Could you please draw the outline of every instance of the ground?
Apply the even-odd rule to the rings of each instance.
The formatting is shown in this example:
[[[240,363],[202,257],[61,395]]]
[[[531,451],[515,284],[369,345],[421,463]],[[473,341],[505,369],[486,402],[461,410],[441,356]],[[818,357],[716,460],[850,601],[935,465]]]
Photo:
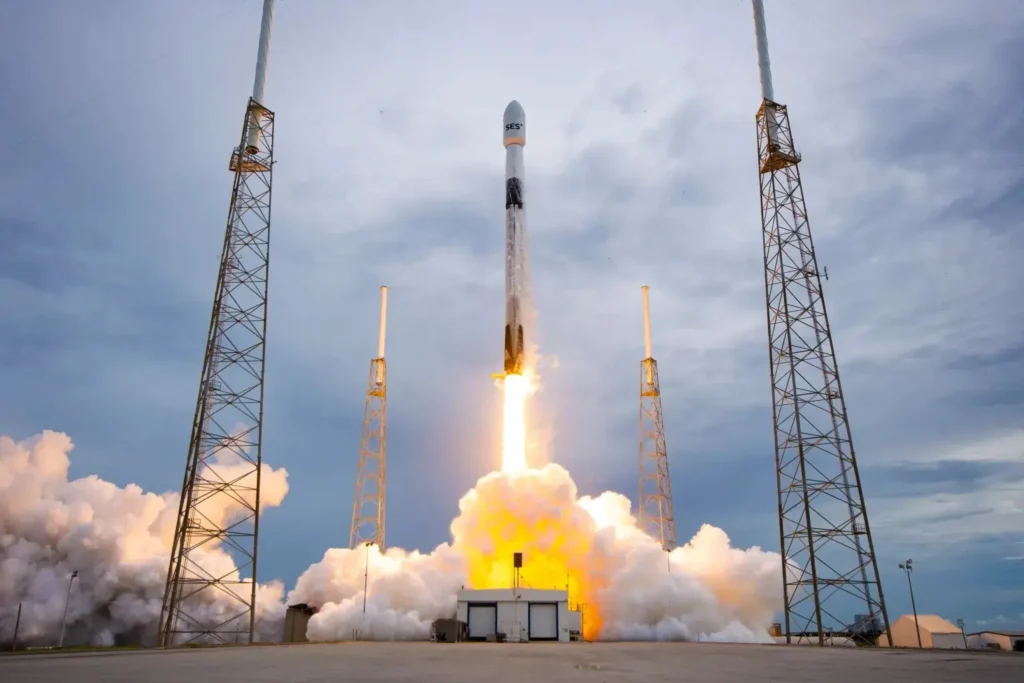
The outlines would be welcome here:
[[[348,643],[271,646],[198,650],[13,655],[0,657],[0,679],[6,683],[73,681],[77,683],[123,682],[168,683],[333,683],[442,681],[446,683],[556,683],[582,681],[590,683],[681,681],[702,683],[764,681],[849,683],[918,681],[929,683],[980,681],[987,683],[1024,682],[1024,656],[1015,653],[900,650],[678,643],[456,644],[408,643]]]

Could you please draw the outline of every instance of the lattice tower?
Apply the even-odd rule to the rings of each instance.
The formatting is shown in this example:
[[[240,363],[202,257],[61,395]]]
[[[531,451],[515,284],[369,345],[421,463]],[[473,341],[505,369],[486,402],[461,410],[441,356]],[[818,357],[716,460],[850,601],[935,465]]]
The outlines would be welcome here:
[[[800,157],[795,150],[787,108],[773,100],[762,0],[753,0],[763,100],[756,116],[771,383],[772,389],[779,523],[782,555],[787,643],[793,638],[810,637],[824,645],[826,631],[844,625],[841,630],[854,631],[853,609],[865,607],[873,625],[881,618],[880,631],[889,633],[889,623],[835,355],[803,194],[799,167]],[[880,633],[860,633],[872,639]]]
[[[355,488],[350,536],[350,548],[356,548],[367,543],[376,544],[382,553],[385,547],[386,480],[386,425],[387,391],[386,362],[384,357],[385,343],[387,288],[381,286],[381,309],[378,357],[371,360],[366,397]]]
[[[638,524],[643,531],[660,542],[664,550],[670,551],[676,547],[676,538],[673,505],[657,361],[652,357],[648,295],[648,289],[646,285],[642,288],[643,300],[646,358],[641,363],[639,438],[639,456],[638,461],[639,477]]]
[[[240,143],[228,162],[234,181],[179,507],[159,627],[159,641],[164,647],[192,643],[252,643],[254,635],[262,444],[265,349],[274,128],[274,113],[250,98],[244,118]],[[223,573],[205,558],[213,547],[230,553],[238,570]]]

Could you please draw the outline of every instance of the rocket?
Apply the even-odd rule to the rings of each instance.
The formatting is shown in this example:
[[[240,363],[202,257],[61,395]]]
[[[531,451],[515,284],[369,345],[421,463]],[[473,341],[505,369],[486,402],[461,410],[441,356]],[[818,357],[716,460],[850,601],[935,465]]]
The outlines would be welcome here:
[[[523,303],[526,297],[527,275],[524,194],[524,172],[523,149],[525,145],[525,112],[519,103],[514,100],[506,106],[503,117],[503,142],[506,152],[505,232],[506,236],[505,280],[506,290],[506,311],[504,333],[504,374],[523,374],[525,341],[523,322]]]

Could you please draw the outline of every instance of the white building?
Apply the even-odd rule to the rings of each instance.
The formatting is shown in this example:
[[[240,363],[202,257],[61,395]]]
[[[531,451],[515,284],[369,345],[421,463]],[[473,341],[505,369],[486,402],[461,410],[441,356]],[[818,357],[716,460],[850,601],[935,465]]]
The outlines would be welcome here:
[[[932,642],[932,647],[936,649],[955,649],[962,650],[967,649],[967,639],[964,633],[958,629],[955,633],[935,633],[931,634]]]
[[[997,649],[1010,651],[1014,650],[1015,643],[1024,643],[1024,631],[985,631],[974,633],[968,635],[968,641],[971,649]],[[1017,647],[1024,647],[1024,645],[1020,645]]]
[[[534,641],[559,641],[566,642],[581,631],[581,613],[568,610],[568,592],[564,590],[518,589],[461,590],[458,594],[457,619],[467,624],[467,639],[472,640],[487,640],[496,639],[498,634],[504,634],[505,640],[513,642]]]
[[[928,648],[939,648],[964,649],[963,634],[956,625],[936,615],[917,615],[918,628],[915,628],[915,617],[911,615],[903,615],[889,625],[893,636],[894,647],[918,648],[918,630],[920,634],[921,647]],[[890,646],[885,633],[878,638],[878,645],[884,647]]]

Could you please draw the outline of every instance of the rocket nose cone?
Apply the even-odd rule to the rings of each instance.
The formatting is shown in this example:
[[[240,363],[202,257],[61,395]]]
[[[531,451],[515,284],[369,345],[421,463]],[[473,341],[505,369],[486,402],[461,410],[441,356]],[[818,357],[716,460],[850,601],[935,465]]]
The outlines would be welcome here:
[[[517,101],[513,99],[507,106],[504,113],[504,118],[506,122],[511,120],[522,121],[525,119],[525,113],[521,104]]]
[[[525,145],[525,113],[523,108],[518,101],[513,100],[506,107],[503,118],[503,138],[504,146],[507,147],[511,144]]]

